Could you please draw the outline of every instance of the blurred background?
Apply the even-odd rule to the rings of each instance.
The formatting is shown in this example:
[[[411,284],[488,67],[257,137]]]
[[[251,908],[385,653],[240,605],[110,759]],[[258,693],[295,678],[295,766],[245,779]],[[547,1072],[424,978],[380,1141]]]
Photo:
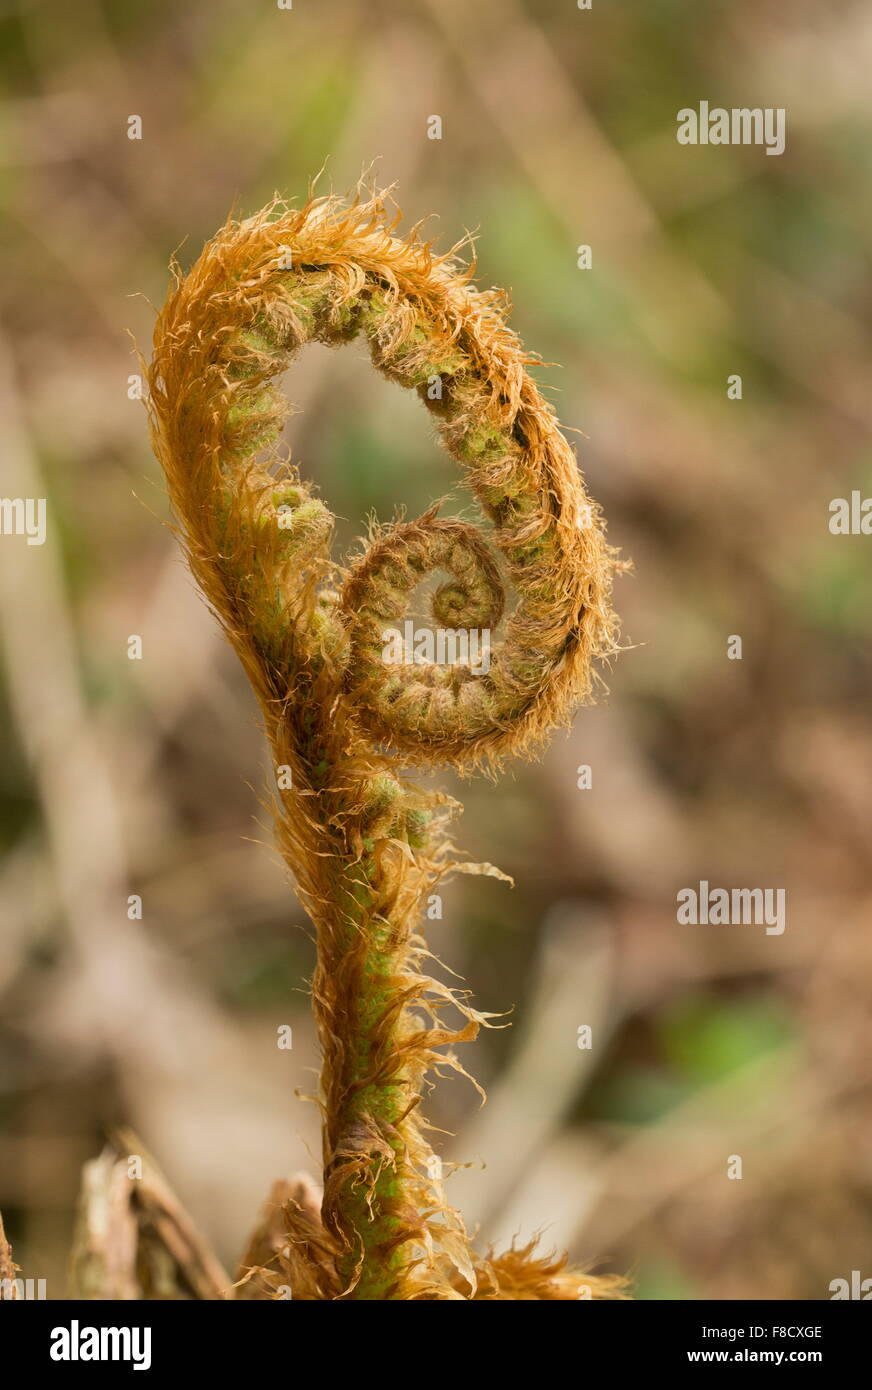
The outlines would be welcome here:
[[[535,372],[577,444],[580,463],[635,574],[617,585],[627,650],[609,678],[610,695],[535,765],[521,765],[499,782],[439,780],[467,805],[456,836],[471,857],[496,862],[518,885],[464,878],[448,887],[430,942],[488,1010],[512,1009],[511,1026],[460,1052],[490,1095],[485,1108],[463,1080],[440,1082],[428,1104],[448,1159],[464,1163],[447,1190],[483,1243],[541,1232],[544,1244],[633,1276],[642,1299],[827,1298],[831,1279],[872,1273],[872,737],[869,537],[830,534],[830,500],[871,494],[872,13],[865,3],[757,0],[596,0],[588,13],[571,0],[299,0],[79,1],[2,0],[2,285],[0,297],[0,492],[48,500],[47,543],[0,537],[0,850],[0,1203],[19,1264],[61,1298],[81,1168],[116,1123],[132,1124],[230,1268],[274,1177],[320,1166],[316,1107],[295,1095],[314,1089],[318,1061],[305,995],[314,949],[258,804],[267,762],[249,689],[182,564],[134,381],[175,250],[186,266],[231,210],[251,214],[277,191],[298,201],[323,165],[319,191],[349,191],[366,169],[443,248],[475,232],[479,282],[511,291],[514,327],[547,364]],[[413,515],[460,482],[418,401],[377,376],[359,343],[336,352],[309,347],[288,377],[293,456],[340,516],[339,547],[349,547],[370,510],[388,520],[399,502]],[[676,111],[704,101],[787,109],[787,148],[680,146]],[[786,889],[787,927],[678,925],[675,894],[706,879],[714,886]],[[281,1024],[293,1027],[293,1051],[275,1047]],[[742,376],[742,400],[727,399],[729,375]],[[131,894],[142,896],[142,921],[127,918]],[[743,659],[726,658],[731,636],[742,637]],[[592,268],[578,269],[578,246],[591,246]]]

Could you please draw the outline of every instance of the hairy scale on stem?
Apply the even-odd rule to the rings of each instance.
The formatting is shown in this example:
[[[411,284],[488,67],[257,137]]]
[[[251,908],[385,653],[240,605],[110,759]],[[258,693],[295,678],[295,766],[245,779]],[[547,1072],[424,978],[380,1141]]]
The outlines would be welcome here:
[[[152,435],[193,574],[237,653],[258,697],[276,765],[290,767],[292,786],[275,794],[279,844],[317,931],[317,961],[311,989],[322,1049],[324,1197],[315,1259],[311,1232],[288,1245],[289,1275],[308,1297],[330,1299],[570,1299],[588,1285],[598,1297],[620,1296],[620,1281],[579,1275],[525,1247],[497,1256],[478,1255],[443,1192],[419,1106],[428,1073],[462,1069],[453,1047],[474,1038],[487,1017],[424,968],[429,955],[418,928],[424,900],[455,865],[447,828],[455,803],[408,783],[400,767],[497,768],[507,756],[531,753],[591,695],[597,662],[616,652],[617,625],[609,597],[616,561],[557,420],[526,370],[532,360],[507,326],[501,296],[475,289],[455,252],[439,256],[415,233],[400,239],[381,195],[346,203],[329,195],[295,210],[277,201],[248,220],[227,222],[184,277],[180,271],[156,324],[148,393]],[[376,369],[421,396],[482,511],[487,529],[436,514],[379,528],[346,569],[331,558],[332,514],[278,451],[277,441],[288,407],[273,383],[307,342],[337,344],[364,336]],[[437,570],[449,576],[431,599],[434,622],[453,628],[495,628],[510,590],[515,600],[485,673],[460,666],[388,665],[383,660],[383,631],[402,618],[417,587]],[[441,397],[426,390],[439,377]]]

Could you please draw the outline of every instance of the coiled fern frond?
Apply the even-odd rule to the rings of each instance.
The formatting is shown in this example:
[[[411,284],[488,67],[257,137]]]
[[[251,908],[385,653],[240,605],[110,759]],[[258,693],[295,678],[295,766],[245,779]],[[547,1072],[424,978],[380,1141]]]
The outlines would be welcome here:
[[[453,1045],[474,1038],[484,1018],[463,994],[425,973],[426,947],[418,929],[423,900],[454,865],[446,827],[453,807],[448,798],[416,788],[401,775],[402,767],[496,768],[508,756],[531,752],[591,694],[598,661],[616,651],[617,627],[609,598],[616,561],[557,420],[526,371],[531,360],[506,324],[501,296],[475,289],[454,254],[440,256],[415,235],[400,239],[381,195],[347,204],[333,197],[314,198],[298,211],[277,201],[250,219],[227,222],[172,290],[157,320],[149,379],[152,432],[192,571],[243,665],[260,703],[276,766],[286,770],[275,806],[279,842],[318,935],[313,997],[323,1055],[324,1193],[319,1233],[289,1226],[292,1273],[306,1297],[374,1299],[571,1298],[583,1282],[612,1297],[616,1286],[573,1275],[523,1249],[487,1259],[474,1253],[458,1214],[447,1204],[419,1108],[425,1072],[447,1065],[461,1070]],[[333,515],[276,448],[288,405],[273,383],[308,341],[336,345],[365,337],[374,365],[393,381],[418,392],[482,510],[483,528],[436,513],[380,528],[347,569],[330,556]],[[488,668],[385,663],[385,631],[401,621],[419,584],[437,572],[446,576],[431,598],[434,624],[452,630],[497,628],[510,591],[515,599]],[[458,1027],[445,1022],[450,1009],[461,1011]]]

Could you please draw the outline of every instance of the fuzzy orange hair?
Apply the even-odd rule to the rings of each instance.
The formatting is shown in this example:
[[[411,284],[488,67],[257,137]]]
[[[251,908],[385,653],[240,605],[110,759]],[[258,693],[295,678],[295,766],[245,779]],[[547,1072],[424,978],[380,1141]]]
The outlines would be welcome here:
[[[617,1285],[571,1274],[523,1249],[485,1260],[473,1251],[459,1215],[447,1204],[418,1108],[426,1071],[443,1065],[461,1069],[452,1046],[474,1038],[483,1019],[464,996],[423,971],[426,948],[417,928],[422,899],[450,869],[449,799],[408,784],[397,764],[495,767],[507,756],[531,752],[591,694],[597,661],[616,651],[617,626],[609,598],[616,560],[556,418],[526,370],[531,360],[506,324],[501,296],[477,290],[453,253],[441,257],[415,235],[399,239],[382,196],[345,204],[332,197],[312,199],[298,211],[277,202],[246,221],[226,223],[171,292],[157,322],[149,381],[153,437],[193,573],[245,668],[261,706],[275,761],[286,772],[274,806],[280,844],[317,930],[318,957],[312,992],[323,1052],[324,1198],[316,1239],[309,1225],[295,1245],[296,1281],[314,1297],[379,1299],[566,1298],[583,1286],[614,1297]],[[307,341],[338,344],[363,334],[376,367],[392,380],[418,391],[490,524],[487,532],[435,512],[378,530],[348,571],[329,557],[333,516],[274,447],[288,406],[272,383]],[[433,620],[452,629],[496,627],[509,585],[517,599],[487,673],[460,667],[386,666],[381,657],[385,630],[402,616],[417,585],[437,569],[449,576],[433,596]],[[461,1010],[459,1027],[442,1022],[448,1007]]]

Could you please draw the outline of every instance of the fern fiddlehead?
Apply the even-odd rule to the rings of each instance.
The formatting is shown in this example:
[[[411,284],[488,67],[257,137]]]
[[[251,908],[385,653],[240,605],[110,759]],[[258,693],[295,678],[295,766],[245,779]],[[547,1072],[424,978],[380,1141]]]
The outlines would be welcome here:
[[[318,934],[313,996],[323,1055],[324,1229],[334,1251],[335,1279],[322,1296],[355,1299],[573,1297],[574,1277],[520,1250],[489,1262],[472,1251],[460,1218],[446,1203],[418,1105],[428,1069],[458,1065],[453,1044],[474,1037],[483,1019],[465,997],[427,974],[418,921],[424,898],[449,869],[448,799],[416,789],[400,775],[400,766],[475,768],[533,749],[591,693],[596,661],[616,651],[616,623],[609,600],[615,561],[560,426],[526,370],[530,360],[506,325],[500,297],[475,289],[452,255],[438,257],[420,239],[399,239],[380,197],[347,205],[330,197],[310,200],[300,211],[276,203],[249,220],[229,223],[209,242],[186,277],[179,275],[157,321],[149,379],[152,434],[193,573],[241,660],[260,702],[276,765],[290,770],[290,786],[276,795],[278,840]],[[421,396],[476,499],[489,529],[430,513],[381,529],[347,570],[331,560],[332,514],[275,451],[287,405],[273,383],[307,342],[338,343],[364,336],[376,369]],[[487,668],[385,663],[384,632],[401,621],[419,584],[438,572],[448,576],[431,598],[434,624],[449,629],[496,629],[510,587],[516,599]],[[454,1007],[463,1021],[452,1028],[443,1016]]]

